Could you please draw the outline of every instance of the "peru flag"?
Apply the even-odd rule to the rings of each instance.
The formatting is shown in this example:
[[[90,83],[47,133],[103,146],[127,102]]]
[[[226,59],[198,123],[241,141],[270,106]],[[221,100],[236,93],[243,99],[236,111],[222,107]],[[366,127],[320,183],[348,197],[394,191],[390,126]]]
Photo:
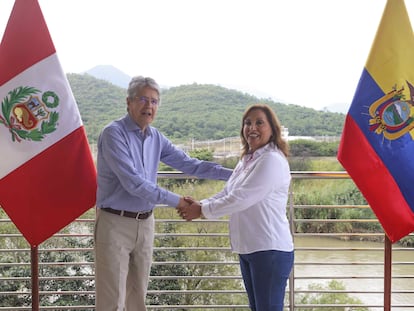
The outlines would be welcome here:
[[[1,155],[0,166],[0,205],[23,235],[31,246],[37,246],[95,205],[96,181],[96,170],[80,115],[68,82],[60,64],[44,18],[37,0],[16,0],[0,45],[0,151]]]
[[[395,242],[414,231],[414,87],[414,35],[405,5],[404,0],[388,0],[373,44],[346,119],[338,152],[338,159],[357,185],[376,215],[391,242]]]

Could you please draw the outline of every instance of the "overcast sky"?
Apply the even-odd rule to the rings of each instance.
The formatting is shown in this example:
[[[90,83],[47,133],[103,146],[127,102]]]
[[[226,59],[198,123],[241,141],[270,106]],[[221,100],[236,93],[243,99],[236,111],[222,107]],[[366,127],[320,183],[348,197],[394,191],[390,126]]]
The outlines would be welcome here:
[[[385,6],[386,0],[178,0],[39,0],[40,4],[64,71],[68,73],[79,73],[100,65],[113,65],[129,75],[139,75],[152,76],[163,86],[174,86],[194,83],[219,85],[277,101],[320,109],[339,104],[349,107],[376,33]],[[2,36],[13,5],[14,0],[0,0],[0,35]],[[414,22],[414,0],[405,0],[410,17]]]

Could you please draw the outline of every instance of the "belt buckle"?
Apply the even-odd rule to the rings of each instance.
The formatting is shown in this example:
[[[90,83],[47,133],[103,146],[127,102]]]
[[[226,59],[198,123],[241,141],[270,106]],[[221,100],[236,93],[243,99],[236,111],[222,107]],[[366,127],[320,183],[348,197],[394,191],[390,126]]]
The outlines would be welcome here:
[[[139,217],[142,215],[146,214],[148,212],[137,212],[137,214],[135,218],[137,220],[141,219]]]

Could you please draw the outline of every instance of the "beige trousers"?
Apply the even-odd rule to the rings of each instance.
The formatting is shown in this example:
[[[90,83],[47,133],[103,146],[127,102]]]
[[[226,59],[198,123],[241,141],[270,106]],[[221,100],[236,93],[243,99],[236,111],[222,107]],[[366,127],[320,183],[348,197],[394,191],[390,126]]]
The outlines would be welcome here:
[[[154,232],[154,218],[153,214],[148,218],[144,220],[137,220],[112,214],[98,209],[94,235],[95,241],[95,275],[96,297],[95,305],[97,311],[146,311],[145,302],[152,260]]]

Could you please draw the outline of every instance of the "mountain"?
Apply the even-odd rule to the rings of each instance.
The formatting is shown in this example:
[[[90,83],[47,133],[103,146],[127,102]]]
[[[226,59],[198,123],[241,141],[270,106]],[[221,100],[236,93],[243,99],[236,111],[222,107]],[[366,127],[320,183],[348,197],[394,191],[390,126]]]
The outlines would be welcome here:
[[[192,140],[207,140],[238,136],[240,131],[240,121],[243,113],[248,106],[257,103],[265,103],[271,106],[277,114],[283,126],[287,128],[290,136],[340,136],[345,118],[344,114],[317,110],[296,105],[279,103],[268,99],[259,98],[242,92],[215,85],[193,83],[189,85],[183,85],[161,90],[161,102],[157,116],[153,124],[163,133],[176,143]],[[126,89],[105,80],[96,78],[89,74],[68,74],[67,76],[80,111],[90,143],[95,143],[103,127],[111,121],[126,114]]]
[[[101,79],[110,82],[115,85],[123,88],[127,88],[129,83],[131,79],[131,77],[115,67],[110,65],[98,65],[84,72],[98,79]]]
[[[122,88],[127,88],[129,82],[132,77],[123,72],[117,68],[113,66],[109,65],[98,65],[84,72],[98,79],[102,79]],[[332,104],[324,108],[323,110],[336,113],[342,113],[346,114],[349,109],[349,104],[341,103],[335,103],[337,104]],[[272,97],[268,94],[249,89],[248,91],[247,89],[241,92],[244,92],[250,94],[259,98],[270,98]],[[224,86],[222,87],[233,89],[238,89],[237,87],[231,86]],[[169,86],[160,85],[161,89],[168,89]]]

